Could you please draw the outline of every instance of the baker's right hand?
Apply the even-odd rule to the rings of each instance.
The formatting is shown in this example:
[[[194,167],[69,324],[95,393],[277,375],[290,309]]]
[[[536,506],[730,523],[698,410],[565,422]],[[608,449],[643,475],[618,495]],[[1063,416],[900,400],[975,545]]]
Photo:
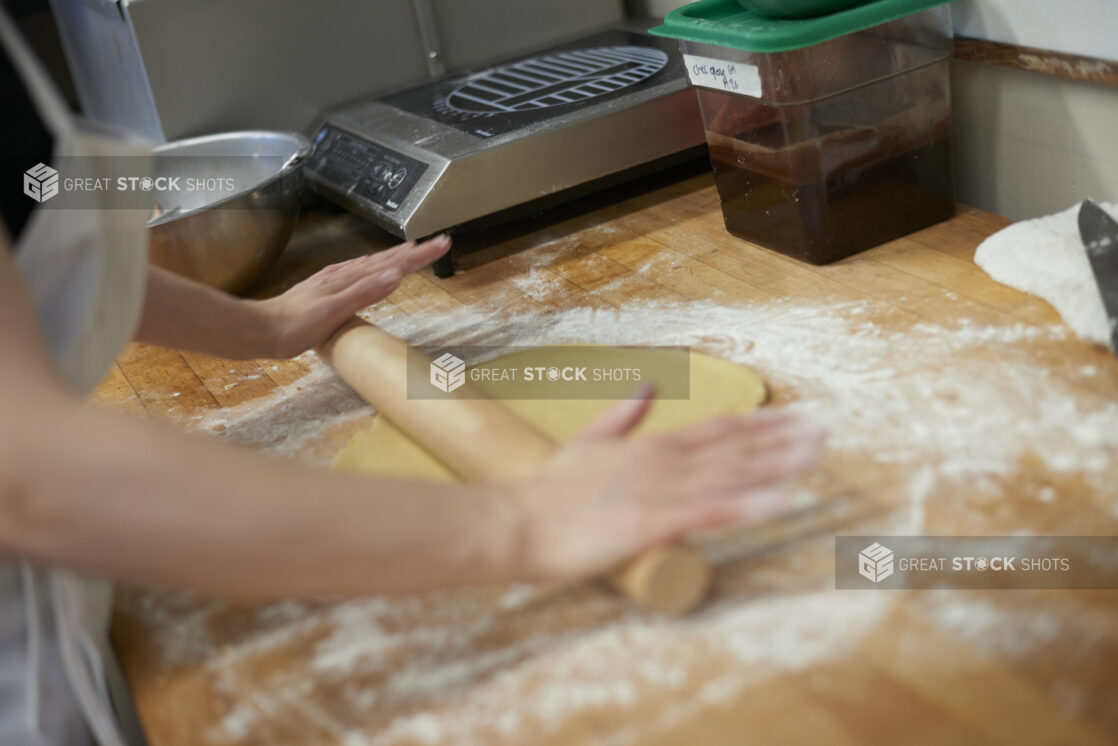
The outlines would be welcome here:
[[[617,404],[581,435],[558,450],[541,472],[517,491],[518,534],[516,556],[524,575],[536,581],[574,580],[608,570],[646,548],[694,531],[759,521],[784,511],[785,503],[780,487],[787,479],[812,467],[817,462],[825,437],[824,431],[778,409],[747,416],[724,416],[667,433],[626,438],[652,407],[652,391]]]

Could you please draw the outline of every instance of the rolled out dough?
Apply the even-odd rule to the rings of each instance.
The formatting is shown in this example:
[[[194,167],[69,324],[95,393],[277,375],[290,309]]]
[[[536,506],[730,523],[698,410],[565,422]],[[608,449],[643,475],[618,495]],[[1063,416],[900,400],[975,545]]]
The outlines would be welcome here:
[[[657,399],[647,417],[635,431],[634,435],[666,431],[722,414],[747,413],[759,407],[766,399],[766,388],[759,376],[750,369],[704,354],[674,350],[624,349],[621,354],[632,356],[634,368],[640,362],[644,369],[656,370],[655,357],[663,355],[689,355],[690,395],[689,399]],[[355,436],[336,458],[332,467],[338,470],[449,482],[457,480],[450,471],[421,446],[414,442],[383,417],[376,417],[369,428]],[[561,444],[577,434],[615,402],[608,400],[549,400],[505,399],[503,404]],[[561,348],[543,348],[504,355],[471,368],[503,368],[545,364],[540,356]],[[494,384],[479,380],[475,385],[493,395]]]

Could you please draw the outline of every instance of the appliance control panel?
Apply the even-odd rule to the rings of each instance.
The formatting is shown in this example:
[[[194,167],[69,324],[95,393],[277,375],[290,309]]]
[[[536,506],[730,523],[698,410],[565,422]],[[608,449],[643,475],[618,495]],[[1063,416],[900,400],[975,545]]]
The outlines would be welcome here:
[[[389,211],[395,211],[407,198],[427,168],[427,164],[374,142],[356,136],[344,130],[327,124],[320,129],[314,139],[314,147],[308,159],[307,169],[317,181],[324,182],[340,191],[355,194]]]

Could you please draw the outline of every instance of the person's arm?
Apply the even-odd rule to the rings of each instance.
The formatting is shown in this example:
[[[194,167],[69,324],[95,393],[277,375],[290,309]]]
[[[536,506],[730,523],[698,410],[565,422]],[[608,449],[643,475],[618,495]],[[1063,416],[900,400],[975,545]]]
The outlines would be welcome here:
[[[575,443],[561,449],[536,480],[508,488],[451,486],[334,474],[243,451],[157,423],[90,407],[64,386],[48,358],[24,287],[4,240],[0,238],[0,509],[0,553],[90,572],[142,586],[184,588],[230,597],[256,599],[300,595],[359,595],[511,581],[575,579],[605,569],[643,548],[691,530],[751,520],[775,510],[766,490],[815,461],[822,435],[785,416],[721,419],[669,434],[627,441],[624,436],[641,418],[649,402],[639,399],[622,403]]]
[[[239,450],[156,423],[87,406],[57,377],[42,341],[28,296],[4,240],[0,239],[0,472],[0,553],[74,568],[144,585],[192,588],[240,598],[294,594],[353,594],[451,585],[500,577],[511,571],[512,515],[509,494],[486,488],[446,487],[335,475]]]
[[[434,261],[450,248],[450,238],[442,235],[420,244],[408,242],[380,252],[330,266],[278,296],[264,301],[239,298],[153,266],[148,271],[144,308],[136,339],[143,342],[215,355],[227,359],[284,358],[297,355],[329,336],[357,311],[387,296],[397,287],[404,276]]]

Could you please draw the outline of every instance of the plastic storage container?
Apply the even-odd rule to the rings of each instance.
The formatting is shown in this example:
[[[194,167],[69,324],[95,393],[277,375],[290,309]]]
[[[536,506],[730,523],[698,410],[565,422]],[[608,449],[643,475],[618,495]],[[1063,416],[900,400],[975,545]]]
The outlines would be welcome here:
[[[726,227],[733,234],[754,243],[815,264],[830,263],[952,217],[955,210],[951,148],[949,65],[953,45],[949,8],[945,0],[880,0],[810,20],[773,20],[746,9],[736,0],[701,0],[673,11],[653,33],[679,39],[692,84],[698,95]]]

